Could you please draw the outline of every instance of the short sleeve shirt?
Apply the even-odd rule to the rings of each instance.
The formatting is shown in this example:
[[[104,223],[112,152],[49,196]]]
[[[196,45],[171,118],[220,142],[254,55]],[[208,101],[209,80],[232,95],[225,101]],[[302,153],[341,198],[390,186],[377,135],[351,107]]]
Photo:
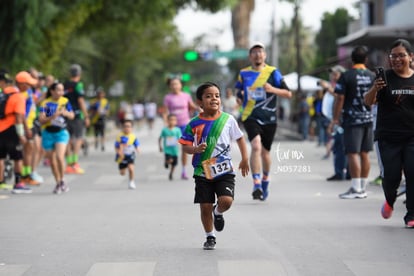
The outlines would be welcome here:
[[[372,85],[375,77],[374,73],[365,68],[362,64],[357,64],[351,69],[341,74],[340,78],[336,84],[335,89],[335,93],[342,95],[344,95],[344,103],[342,113],[342,126],[355,126],[368,124],[372,124],[373,119],[370,106],[366,105],[364,101],[364,94],[368,92]]]
[[[276,114],[277,104],[277,97],[275,94],[264,91],[263,85],[269,83],[275,87],[281,88],[282,82],[282,76],[279,70],[272,66],[267,65],[260,71],[256,71],[250,66],[242,69],[239,73],[235,88],[243,91],[242,96],[242,121],[249,120],[254,120],[262,125],[272,124],[276,124],[277,118]]]
[[[177,120],[177,126],[182,127],[180,126],[184,126],[189,122],[190,118],[190,112],[189,114],[190,107],[193,102],[191,96],[185,92],[181,92],[177,94],[171,93],[167,94],[164,98],[164,106],[168,109],[168,113],[170,114],[174,114],[176,116]]]

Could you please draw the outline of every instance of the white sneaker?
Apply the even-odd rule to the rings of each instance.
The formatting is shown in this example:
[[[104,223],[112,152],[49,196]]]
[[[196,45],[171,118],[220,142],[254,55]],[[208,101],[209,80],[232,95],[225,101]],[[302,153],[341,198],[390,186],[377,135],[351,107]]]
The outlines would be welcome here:
[[[130,189],[136,189],[136,186],[134,181],[130,181],[128,187]]]
[[[339,198],[344,199],[360,199],[368,197],[365,191],[357,191],[352,187],[347,191],[339,195]]]
[[[40,175],[35,171],[33,171],[31,175],[32,179],[38,182],[43,183],[44,181],[43,177]]]

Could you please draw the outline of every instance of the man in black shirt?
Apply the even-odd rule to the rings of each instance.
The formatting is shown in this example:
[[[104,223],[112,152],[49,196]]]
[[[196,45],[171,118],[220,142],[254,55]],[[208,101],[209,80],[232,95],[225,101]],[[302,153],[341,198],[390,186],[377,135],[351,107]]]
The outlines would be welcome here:
[[[68,121],[68,129],[70,136],[70,140],[67,152],[67,166],[65,172],[70,173],[81,174],[85,171],[80,167],[78,162],[79,154],[84,138],[85,127],[89,126],[90,122],[84,98],[84,87],[81,81],[81,67],[77,63],[70,66],[70,79],[64,83],[65,94],[63,95],[70,100],[69,101],[75,113],[75,119]]]
[[[367,198],[365,190],[368,183],[368,177],[370,169],[370,162],[368,152],[373,150],[373,136],[372,125],[373,119],[370,107],[364,103],[364,95],[371,87],[375,77],[374,73],[368,70],[365,65],[368,51],[365,46],[358,46],[353,49],[351,56],[353,67],[349,70],[343,73],[337,83],[335,89],[337,96],[335,101],[332,125],[339,125],[342,114],[342,120],[341,124],[344,130],[344,141],[345,151],[347,155],[352,182],[351,188],[344,193],[338,196],[343,199]]]

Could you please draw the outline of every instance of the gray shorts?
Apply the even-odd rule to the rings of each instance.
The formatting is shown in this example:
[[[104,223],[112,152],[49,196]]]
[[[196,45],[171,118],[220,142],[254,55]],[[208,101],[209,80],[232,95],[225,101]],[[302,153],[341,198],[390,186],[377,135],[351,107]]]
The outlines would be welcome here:
[[[84,120],[79,118],[76,118],[72,120],[68,120],[67,125],[67,129],[70,135],[70,138],[79,139],[83,138],[84,137],[85,129],[85,125]]]
[[[358,126],[350,126],[344,127],[344,141],[345,153],[348,154],[353,153],[368,152],[373,150],[373,128],[371,123],[366,125]]]

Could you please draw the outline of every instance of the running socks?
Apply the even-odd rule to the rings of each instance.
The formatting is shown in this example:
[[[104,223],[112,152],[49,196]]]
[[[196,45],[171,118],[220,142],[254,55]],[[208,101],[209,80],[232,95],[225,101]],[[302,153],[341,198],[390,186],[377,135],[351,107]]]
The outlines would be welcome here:
[[[220,213],[218,210],[218,205],[216,205],[213,211],[215,215],[223,215],[223,213]]]
[[[269,172],[263,172],[263,175],[261,183],[263,192],[263,200],[264,200],[268,197],[268,193],[269,179],[270,181],[269,176]]]

